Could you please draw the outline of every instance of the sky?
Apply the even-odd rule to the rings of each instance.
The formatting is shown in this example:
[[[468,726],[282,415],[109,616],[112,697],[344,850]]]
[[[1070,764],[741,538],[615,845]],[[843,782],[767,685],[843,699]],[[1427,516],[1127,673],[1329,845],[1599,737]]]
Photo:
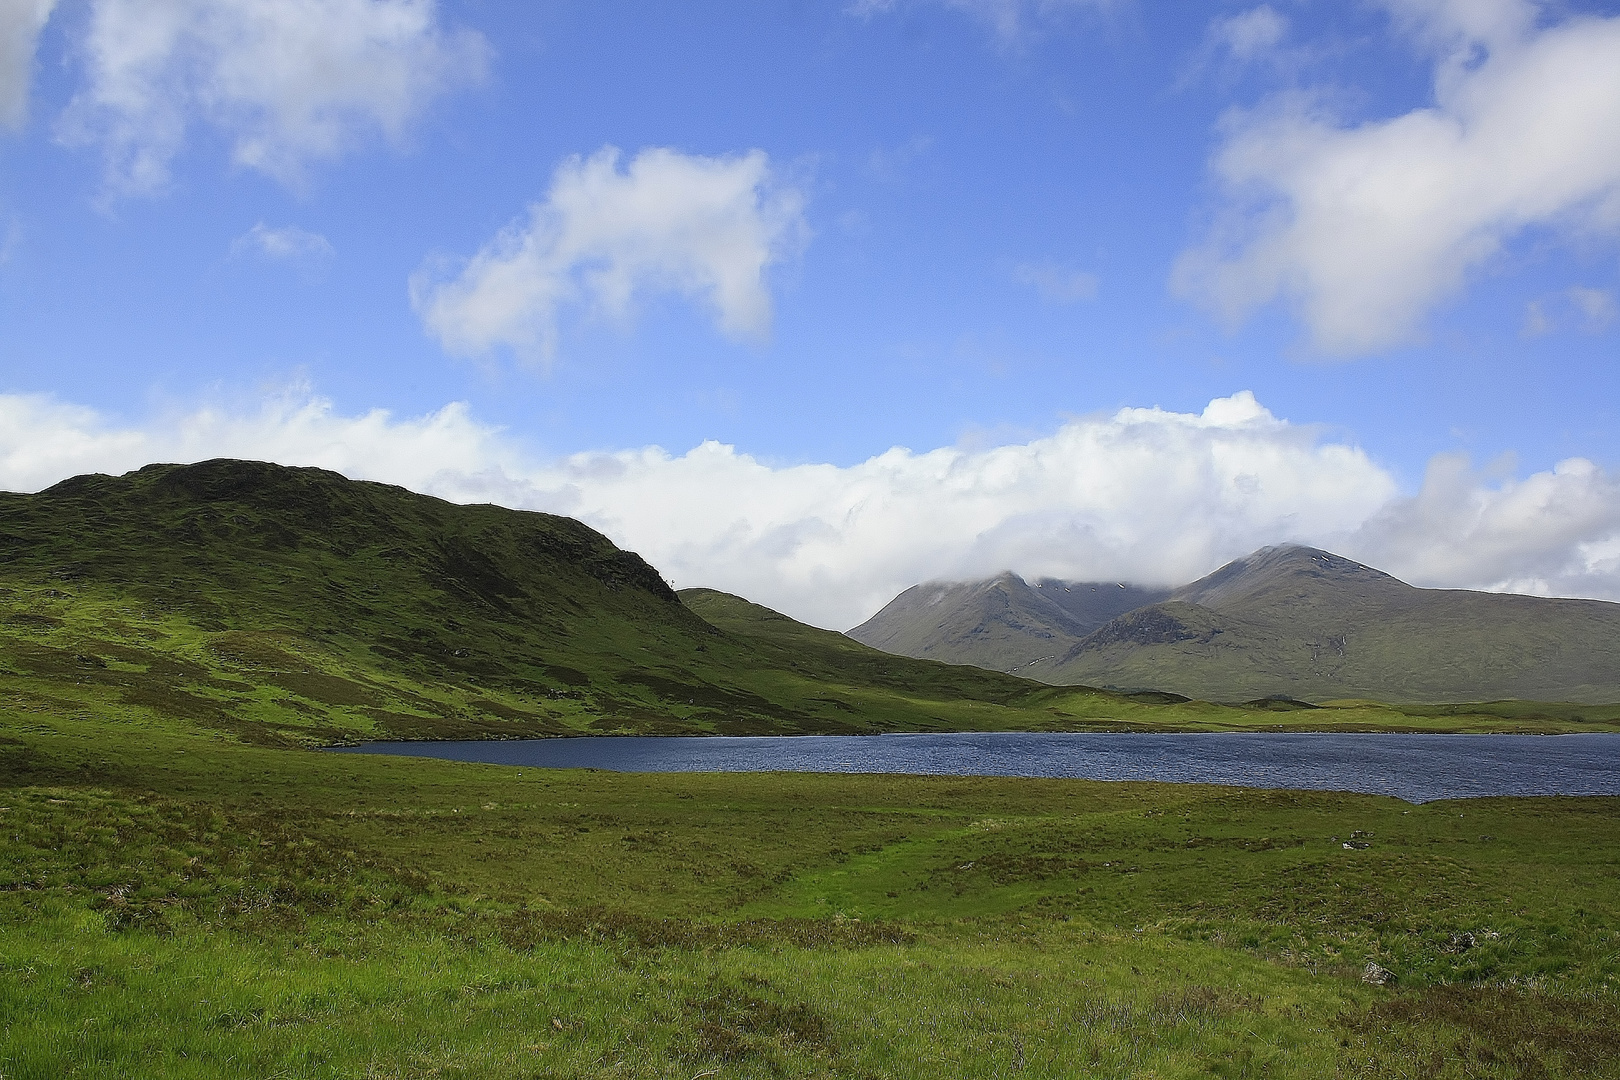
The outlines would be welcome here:
[[[229,455],[324,467],[449,498],[575,515],[648,559],[676,585],[724,588],[823,627],[849,628],[912,583],[996,573],[1178,585],[1267,543],[1310,542],[1423,584],[1620,600],[1620,3],[1591,0],[1273,0],[1269,4],[1132,0],[810,0],[746,4],[552,0],[0,0],[0,489],[33,492],[74,474]]]

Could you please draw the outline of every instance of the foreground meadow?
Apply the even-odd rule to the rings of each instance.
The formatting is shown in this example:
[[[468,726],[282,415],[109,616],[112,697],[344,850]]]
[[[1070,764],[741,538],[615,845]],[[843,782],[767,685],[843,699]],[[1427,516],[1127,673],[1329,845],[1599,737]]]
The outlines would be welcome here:
[[[1411,806],[1389,798],[1166,785],[833,775],[631,775],[533,770],[256,747],[182,725],[0,710],[0,1077],[750,1077],[1133,1076],[1402,1077],[1620,1076],[1620,799],[1477,799]],[[1389,975],[1383,986],[1362,980],[1370,962]]]

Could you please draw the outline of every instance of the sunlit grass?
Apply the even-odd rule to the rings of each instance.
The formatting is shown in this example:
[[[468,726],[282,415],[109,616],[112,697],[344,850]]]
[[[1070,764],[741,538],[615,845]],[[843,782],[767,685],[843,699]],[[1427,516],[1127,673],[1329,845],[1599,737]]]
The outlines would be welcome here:
[[[15,1077],[1020,1076],[1620,1076],[1619,814],[1614,799],[1503,799],[1408,805],[1383,797],[1166,785],[842,775],[637,775],[565,772],[256,748],[173,721],[106,721],[4,712],[0,837],[0,1076]],[[1396,975],[1384,988],[1359,980],[1370,960]],[[1372,846],[1344,849],[1353,831]]]

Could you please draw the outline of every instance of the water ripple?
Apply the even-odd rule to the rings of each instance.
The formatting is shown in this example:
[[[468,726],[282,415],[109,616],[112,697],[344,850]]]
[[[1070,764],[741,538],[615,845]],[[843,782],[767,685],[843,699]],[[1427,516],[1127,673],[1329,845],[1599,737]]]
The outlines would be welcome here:
[[[954,733],[863,736],[696,737],[635,736],[566,738],[506,741],[380,742],[338,751],[421,756],[461,761],[553,768],[592,768],[625,772],[742,772],[791,771],[1067,778],[1116,781],[1155,781],[1341,791],[1391,795],[1413,803],[1449,798],[1537,795],[1620,795],[1620,734],[1514,735],[1241,733],[1111,734],[1049,733]]]

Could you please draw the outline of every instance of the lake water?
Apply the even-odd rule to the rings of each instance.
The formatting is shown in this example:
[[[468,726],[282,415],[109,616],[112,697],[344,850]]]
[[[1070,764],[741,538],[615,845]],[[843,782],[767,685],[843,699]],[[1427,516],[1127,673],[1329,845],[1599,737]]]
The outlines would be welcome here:
[[[795,771],[1066,778],[1117,781],[1159,781],[1359,792],[1394,796],[1413,803],[1439,799],[1507,795],[1620,795],[1620,733],[1552,736],[1407,734],[1204,733],[1156,734],[952,733],[861,736],[699,737],[589,737],[507,741],[381,742],[335,751],[432,757],[461,761],[548,768],[592,768],[624,772]]]

